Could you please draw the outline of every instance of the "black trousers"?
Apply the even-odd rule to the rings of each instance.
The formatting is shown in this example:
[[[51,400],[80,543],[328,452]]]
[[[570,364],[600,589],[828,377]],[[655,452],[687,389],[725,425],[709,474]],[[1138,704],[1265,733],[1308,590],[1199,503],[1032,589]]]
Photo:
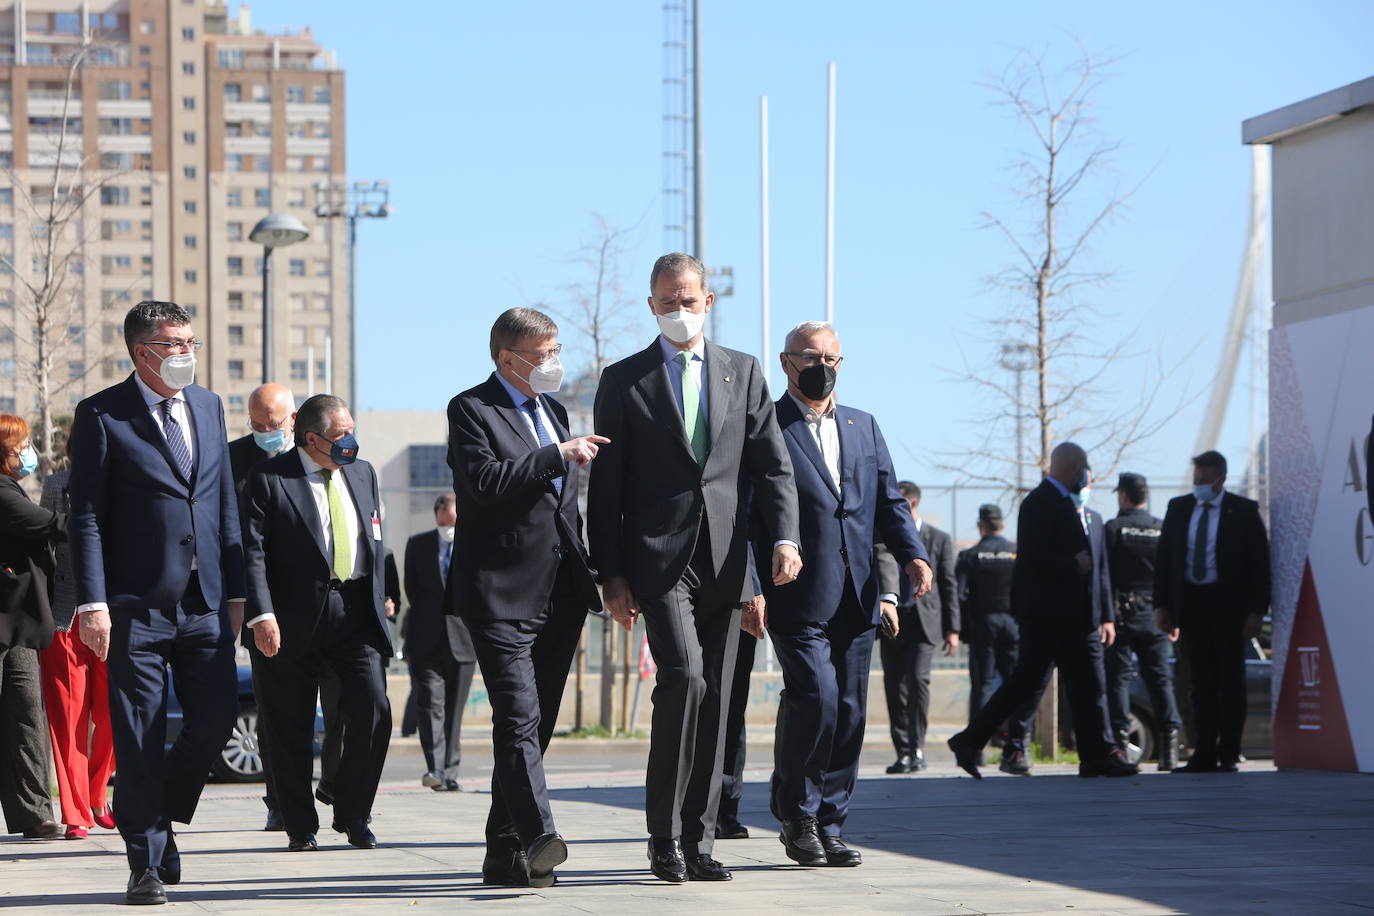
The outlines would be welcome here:
[[[546,611],[537,619],[484,621],[465,618],[493,711],[493,770],[491,803],[485,831],[489,850],[523,850],[542,834],[556,832],[542,762],[555,728],[562,697],[587,612],[575,602],[566,562],[559,569]]]
[[[416,723],[427,772],[441,774],[447,779],[457,780],[462,755],[461,748],[462,720],[476,666],[475,662],[458,662],[445,641],[435,653],[422,659],[408,658],[412,694],[416,704]]]
[[[746,713],[749,701],[750,681],[755,662],[758,639],[742,631],[740,635],[726,720],[721,795],[718,816],[720,820],[737,820],[744,787],[743,775],[746,759]]]
[[[259,702],[257,711],[258,717],[258,730],[257,734],[259,753],[263,765],[264,789],[263,802],[270,812],[279,812],[274,785],[275,781],[271,749],[270,729],[267,724],[268,710]],[[250,659],[254,697],[263,697],[267,688],[261,681],[259,676],[260,666],[257,660],[261,653],[252,637],[250,632],[245,642]]]
[[[919,612],[913,607],[899,608],[899,631],[895,638],[882,637],[878,640],[884,687],[889,717],[891,739],[898,755],[913,755],[923,751],[928,722],[931,670],[935,646],[928,639],[918,617]]]
[[[667,594],[654,596],[636,595],[657,671],[653,694],[652,731],[646,778],[646,818],[649,835],[660,838],[680,837],[685,855],[711,853],[721,793],[727,710],[731,701],[741,616],[739,594],[723,594],[717,586],[708,548],[709,541],[704,524],[692,560],[681,578]]]
[[[269,658],[255,655],[256,675],[267,691],[259,697],[259,706],[266,706],[276,797],[288,834],[295,835],[319,832],[319,818],[311,790],[314,765],[313,746],[317,695],[323,695],[322,683],[328,671],[338,685],[337,712],[342,724],[340,760],[333,784],[333,822],[350,825],[365,822],[370,815],[389,744],[392,721],[385,680],[385,659],[371,636],[369,615],[374,615],[368,578],[346,583],[342,590],[330,592],[310,646]]]
[[[0,806],[3,810],[7,833],[22,833],[53,817],[48,786],[48,762],[51,756],[47,722],[43,711],[38,650],[32,648],[0,646]]]
[[[969,654],[970,686],[970,722],[976,718],[992,694],[999,675],[1003,683],[1009,681],[1018,661],[1020,632],[1016,619],[1009,613],[1000,612],[979,615],[973,623],[973,638]]]
[[[1117,595],[1119,615],[1115,641],[1105,652],[1109,710],[1114,733],[1119,736],[1129,731],[1131,684],[1138,673],[1145,681],[1158,727],[1164,731],[1181,729],[1181,724],[1169,659],[1169,639],[1158,629],[1151,596],[1144,593],[1126,593]]]
[[[191,822],[212,763],[224,749],[238,714],[234,635],[226,611],[207,608],[194,573],[181,602],[171,609],[114,608],[111,612],[112,632],[107,664],[112,733],[118,771],[113,809],[131,870],[180,866],[170,822]],[[167,671],[170,666],[172,686],[183,710],[182,729],[171,749],[166,751]]]
[[[865,729],[867,691],[876,627],[860,604],[852,582],[847,580],[842,604],[830,620],[818,623],[772,622],[769,633],[784,676],[784,690],[780,700],[774,747],[774,771],[770,783],[770,807],[774,816],[783,821],[815,816],[822,834],[840,837],[854,790]]]
[[[1020,620],[1020,642],[1017,666],[970,724],[966,734],[981,748],[1006,719],[1013,719],[1007,742],[1009,748],[1020,742],[1022,750],[1029,723],[1056,665],[1065,677],[1080,759],[1086,762],[1094,762],[1106,757],[1113,747],[1106,703],[1102,645],[1098,627],[1085,625],[1074,618],[1028,617]]]
[[[1244,624],[1244,614],[1231,608],[1217,585],[1201,586],[1184,585],[1180,625],[1180,641],[1188,658],[1195,739],[1193,758],[1201,763],[1236,763],[1239,759],[1247,705]]]
[[[341,686],[337,675],[331,666],[323,666],[319,671],[318,679],[319,683],[318,694],[322,726],[319,787],[326,794],[333,796],[335,781],[340,767],[344,743],[345,722],[341,712]]]

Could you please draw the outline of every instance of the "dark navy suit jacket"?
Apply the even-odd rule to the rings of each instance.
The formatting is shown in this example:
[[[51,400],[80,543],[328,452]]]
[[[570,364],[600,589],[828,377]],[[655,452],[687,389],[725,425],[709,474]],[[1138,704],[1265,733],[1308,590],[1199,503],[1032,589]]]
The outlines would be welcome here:
[[[84,399],[77,407],[72,434],[69,537],[78,605],[104,601],[112,608],[172,608],[186,592],[194,557],[204,598],[210,608],[223,609],[227,600],[246,597],[242,537],[228,450],[223,408],[218,396],[194,384],[183,390],[194,428],[193,472],[189,481],[177,468],[166,441],[133,377]]]
[[[876,625],[879,613],[877,572],[873,560],[873,544],[881,539],[903,567],[913,559],[929,560],[905,500],[900,496],[889,452],[874,418],[865,412],[837,404],[836,409],[842,490],[838,492],[800,409],[790,395],[784,394],[775,404],[776,416],[791,457],[800,519],[800,545],[804,565],[798,580],[777,588],[767,575],[760,576],[770,624],[813,623],[830,620],[843,605],[846,573],[852,578],[862,608]],[[754,516],[755,567],[762,572],[771,569],[772,539],[758,514]]]

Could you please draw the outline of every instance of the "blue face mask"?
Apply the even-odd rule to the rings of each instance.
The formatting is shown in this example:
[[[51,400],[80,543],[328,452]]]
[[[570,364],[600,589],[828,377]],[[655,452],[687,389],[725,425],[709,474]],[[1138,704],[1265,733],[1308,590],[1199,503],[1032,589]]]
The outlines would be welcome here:
[[[33,473],[37,468],[39,463],[37,454],[34,448],[30,446],[19,453],[20,465],[17,471],[17,477],[22,479]]]
[[[1080,508],[1084,506],[1088,500],[1091,491],[1090,487],[1085,485],[1078,491],[1070,494],[1072,500],[1075,505]]]
[[[271,455],[279,454],[287,445],[287,433],[285,429],[277,429],[265,433],[254,430],[252,434],[255,442],[259,448]]]
[[[336,464],[342,466],[351,464],[356,460],[359,446],[354,434],[350,433],[331,443],[330,458]]]
[[[1199,484],[1194,486],[1193,491],[1195,498],[1200,502],[1204,502],[1212,500],[1217,495],[1216,491],[1212,485],[1203,485]]]
[[[1071,488],[1071,492],[1076,493],[1088,487],[1090,479],[1088,469],[1084,468],[1080,473],[1075,486]]]

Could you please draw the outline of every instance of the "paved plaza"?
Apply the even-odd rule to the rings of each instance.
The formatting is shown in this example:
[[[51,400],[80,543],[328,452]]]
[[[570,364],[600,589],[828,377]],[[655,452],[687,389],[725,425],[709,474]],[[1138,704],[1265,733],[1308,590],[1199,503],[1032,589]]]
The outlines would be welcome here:
[[[650,877],[645,858],[642,775],[634,754],[595,742],[566,742],[550,754],[555,815],[572,852],[555,887],[539,890],[484,887],[480,880],[486,792],[433,793],[408,780],[385,783],[375,808],[376,851],[353,850],[325,826],[319,853],[286,854],[284,834],[263,832],[259,786],[211,785],[194,824],[179,833],[186,879],[168,891],[172,910],[227,914],[293,912],[435,912],[459,903],[481,903],[488,912],[518,908],[553,914],[792,910],[932,914],[1344,914],[1374,910],[1374,780],[1360,775],[1276,771],[1264,763],[1248,763],[1239,775],[1169,776],[1148,771],[1131,780],[1079,779],[1072,768],[1040,766],[1032,778],[1003,777],[992,767],[980,783],[960,774],[944,753],[921,776],[889,777],[882,773],[883,752],[867,753],[846,838],[866,856],[861,868],[806,870],[787,861],[765,802],[766,767],[751,768],[743,815],[753,838],[717,843],[716,854],[736,875],[732,883],[668,885]],[[92,913],[121,905],[127,872],[118,835],[97,829],[87,841],[0,842],[0,908],[19,913]],[[490,751],[478,744],[468,751],[474,761]]]

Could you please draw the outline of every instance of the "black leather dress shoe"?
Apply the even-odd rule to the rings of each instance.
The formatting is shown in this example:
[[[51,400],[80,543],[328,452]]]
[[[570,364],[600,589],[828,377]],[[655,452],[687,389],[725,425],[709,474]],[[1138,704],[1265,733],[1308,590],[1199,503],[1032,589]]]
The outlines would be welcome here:
[[[161,905],[167,903],[165,888],[159,877],[156,868],[149,868],[132,872],[126,891],[126,904],[133,905]]]
[[[1218,766],[1215,762],[1203,760],[1194,757],[1186,764],[1172,770],[1172,773],[1181,774],[1214,773],[1218,771]]]
[[[915,768],[913,755],[905,754],[900,754],[894,763],[890,765],[886,768],[886,773],[895,775],[912,773]]]
[[[482,865],[483,884],[495,886],[525,887],[529,885],[527,865],[523,850],[499,849],[488,849]]]
[[[552,877],[553,869],[567,860],[568,852],[566,843],[558,833],[543,834],[533,841],[525,852],[527,869],[531,883]]]
[[[43,840],[64,839],[65,831],[61,825],[51,820],[44,820],[31,827],[24,829],[22,833],[24,839],[33,840]]]
[[[1012,775],[1029,776],[1031,771],[1031,764],[1025,752],[1021,750],[1014,750],[1008,751],[1004,748],[1003,756],[999,764],[999,770]]]
[[[981,749],[973,746],[973,742],[968,738],[964,732],[960,732],[948,739],[947,745],[954,754],[957,765],[976,779],[981,779],[981,775],[978,769]]]
[[[653,874],[660,879],[672,883],[683,883],[688,879],[687,868],[678,838],[667,838],[651,837],[648,846],[648,856]]]
[[[332,827],[335,831],[346,834],[349,844],[359,849],[371,849],[376,847],[377,843],[375,835],[363,821],[345,825],[339,822],[333,822]]]
[[[285,831],[285,824],[279,810],[269,806],[267,813],[265,824],[263,828],[264,831]]]
[[[1216,772],[1221,773],[1239,773],[1239,765],[1235,762],[1220,761],[1216,767]]]
[[[696,881],[727,881],[732,880],[732,874],[723,865],[708,854],[699,854],[685,857],[688,879]]]
[[[748,829],[735,818],[722,818],[717,821],[714,831],[715,839],[749,839]]]
[[[1114,750],[1106,756],[1096,761],[1080,763],[1079,772],[1079,777],[1129,777],[1138,775],[1139,769],[1137,765],[1127,762],[1121,750]]]
[[[852,867],[862,864],[862,857],[859,851],[848,848],[841,838],[822,834],[820,840],[826,856],[826,864],[833,867]]]
[[[437,787],[435,791],[458,792],[463,791],[460,785],[456,779],[446,779],[441,789]]]
[[[818,833],[817,820],[811,816],[797,819],[783,821],[782,828],[779,838],[784,846],[787,856],[800,864],[808,866],[821,866],[827,864],[827,858]]]
[[[181,881],[182,875],[181,860],[174,833],[169,831],[162,859],[162,863],[157,869],[159,878],[164,885],[178,885]]]
[[[926,759],[922,750],[918,750],[913,754],[912,771],[915,772],[926,770],[928,766]]]
[[[318,851],[318,844],[315,834],[311,833],[289,836],[289,840],[287,848],[289,852],[313,851]]]

